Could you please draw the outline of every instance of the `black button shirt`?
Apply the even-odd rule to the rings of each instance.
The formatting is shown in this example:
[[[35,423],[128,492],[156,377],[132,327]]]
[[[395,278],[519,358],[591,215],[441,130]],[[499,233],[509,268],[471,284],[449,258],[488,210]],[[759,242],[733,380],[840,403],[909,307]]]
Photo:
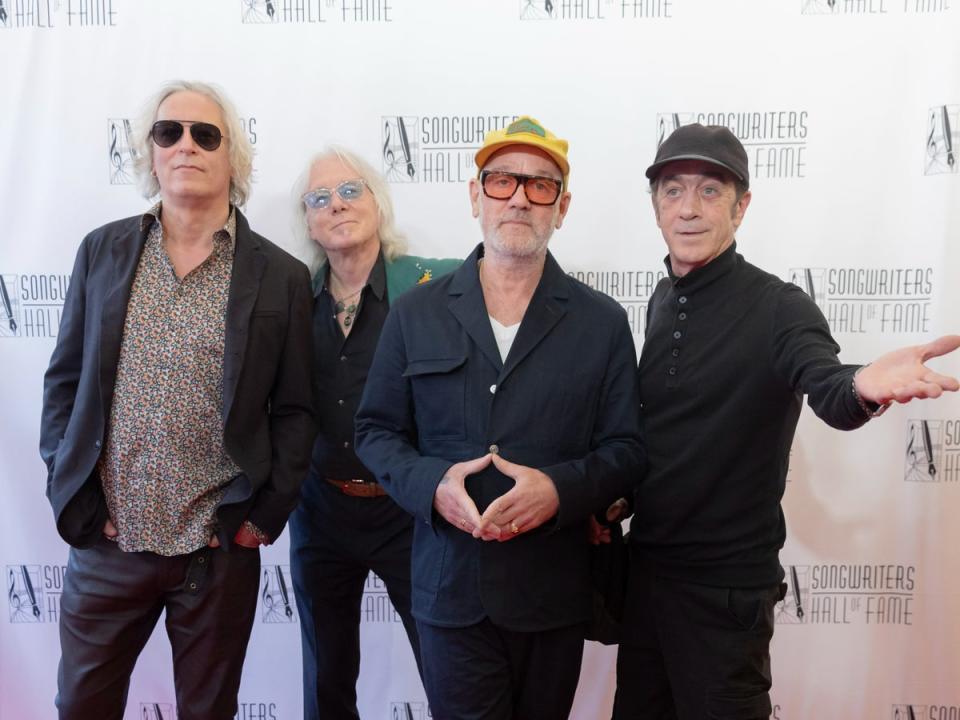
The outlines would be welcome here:
[[[311,463],[311,475],[321,478],[375,480],[373,476],[356,456],[354,449],[354,418],[383,325],[389,309],[384,262],[381,253],[372,269],[366,285],[360,294],[358,311],[349,334],[345,339],[335,314],[335,301],[328,288],[329,278],[328,269],[323,285],[315,292],[313,322],[315,369],[314,383],[319,412],[320,434],[315,442]]]

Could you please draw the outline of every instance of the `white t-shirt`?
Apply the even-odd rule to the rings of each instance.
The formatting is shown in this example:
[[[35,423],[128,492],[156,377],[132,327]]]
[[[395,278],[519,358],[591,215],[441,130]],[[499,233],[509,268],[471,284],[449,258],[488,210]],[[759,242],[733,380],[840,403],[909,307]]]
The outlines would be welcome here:
[[[519,322],[508,327],[502,324],[492,317],[488,315],[502,361],[505,362],[507,356],[517,334],[520,324]]]

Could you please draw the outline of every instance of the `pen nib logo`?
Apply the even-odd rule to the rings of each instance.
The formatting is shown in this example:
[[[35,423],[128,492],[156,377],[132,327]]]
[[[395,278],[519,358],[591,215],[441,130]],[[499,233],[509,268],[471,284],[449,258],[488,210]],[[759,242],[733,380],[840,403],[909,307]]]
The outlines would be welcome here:
[[[39,566],[13,565],[6,567],[6,580],[9,615],[9,622],[14,623],[39,623],[43,622],[41,607],[43,602],[42,591],[39,582]]]
[[[0,274],[0,337],[17,337],[21,326],[20,309],[20,303],[16,291],[18,276],[11,274]]]
[[[957,155],[960,150],[957,146],[960,141],[960,105],[944,105],[929,109],[926,136],[926,159],[924,171],[925,175],[929,175],[949,173],[957,173],[959,165]]]
[[[905,452],[905,480],[911,482],[939,482],[938,474],[942,465],[942,454],[943,441],[942,437],[943,423],[939,420],[909,420],[907,426],[907,438]]]
[[[381,144],[383,170],[388,182],[417,182],[419,164],[418,119],[414,117],[392,116],[381,118],[382,135]]]
[[[786,576],[787,590],[783,600],[777,604],[775,612],[775,622],[782,624],[805,624],[809,593],[809,566],[799,566],[791,565],[786,568]]]
[[[280,623],[296,623],[296,618],[294,604],[290,582],[289,566],[274,565],[276,566],[264,566],[262,570],[261,605],[261,619],[263,623],[275,624]]]

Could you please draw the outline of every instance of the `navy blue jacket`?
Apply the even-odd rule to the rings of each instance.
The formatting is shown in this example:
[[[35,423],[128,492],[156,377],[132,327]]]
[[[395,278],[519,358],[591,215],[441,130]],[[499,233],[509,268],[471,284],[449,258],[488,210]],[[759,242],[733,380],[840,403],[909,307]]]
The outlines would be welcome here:
[[[217,511],[222,546],[229,548],[236,530],[246,518],[275,540],[299,498],[299,488],[307,469],[315,428],[311,386],[311,290],[309,273],[303,264],[253,231],[237,209],[234,263],[226,312],[223,403],[224,441],[226,450],[243,472],[232,480]],[[47,490],[60,535],[73,546],[84,547],[98,540],[108,514],[96,466],[104,441],[110,412],[126,312],[133,281],[147,235],[140,215],[111,223],[91,232],[80,246],[65,302],[58,339],[45,377],[39,451],[48,469]]]
[[[487,618],[511,630],[535,631],[571,625],[588,619],[591,611],[587,517],[630,491],[644,464],[639,427],[639,399],[634,347],[625,312],[610,298],[567,276],[549,253],[543,273],[505,363],[501,361],[482,294],[477,265],[482,245],[453,273],[407,293],[395,302],[384,326],[356,419],[358,454],[396,501],[416,517],[412,560],[413,614],[425,623],[460,628]],[[481,541],[444,521],[432,508],[436,488],[445,471],[455,463],[485,455],[493,444],[508,461],[543,470],[556,484],[560,502],[558,515],[541,527],[503,543]],[[514,482],[491,466],[466,480],[467,490],[482,513],[492,500],[509,490]]]

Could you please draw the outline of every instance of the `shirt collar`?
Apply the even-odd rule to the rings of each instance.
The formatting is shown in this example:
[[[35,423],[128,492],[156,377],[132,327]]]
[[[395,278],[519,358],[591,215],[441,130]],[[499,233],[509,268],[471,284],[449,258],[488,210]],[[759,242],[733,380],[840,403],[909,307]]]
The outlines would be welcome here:
[[[226,243],[226,247],[232,255],[235,251],[236,223],[236,209],[231,203],[228,218],[224,226],[213,234],[213,238],[215,242]],[[160,220],[162,209],[162,202],[157,202],[154,206],[149,209],[141,218],[140,226],[141,232],[146,232],[156,223]]]
[[[367,281],[364,287],[369,286],[378,300],[383,300],[386,289],[386,282],[385,263],[382,250],[381,249],[367,279]],[[332,295],[329,290],[329,272],[330,270],[329,261],[325,261],[318,272],[318,274],[323,280],[314,293],[314,297],[319,297],[321,293],[326,293]]]
[[[704,288],[731,271],[737,263],[736,240],[726,250],[705,265],[694,269],[682,277],[678,277],[673,271],[669,255],[663,260],[674,287],[691,292]]]

